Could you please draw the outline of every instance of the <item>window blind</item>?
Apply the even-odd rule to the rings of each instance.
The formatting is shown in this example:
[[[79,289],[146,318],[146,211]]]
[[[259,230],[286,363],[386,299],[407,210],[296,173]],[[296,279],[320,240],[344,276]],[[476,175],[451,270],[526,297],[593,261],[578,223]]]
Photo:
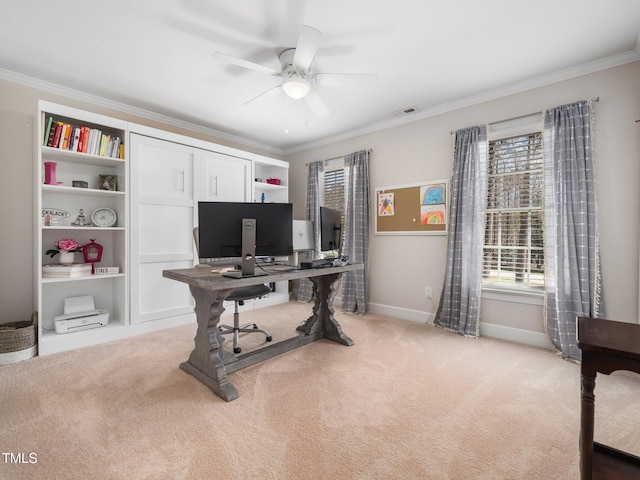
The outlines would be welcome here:
[[[483,284],[493,284],[497,286],[513,286],[540,289],[544,286],[543,203],[543,153],[541,132],[489,141],[487,173],[487,203],[483,257]]]
[[[324,200],[323,205],[327,207],[336,209],[342,211],[344,210],[344,169],[335,170],[325,171],[324,176]]]

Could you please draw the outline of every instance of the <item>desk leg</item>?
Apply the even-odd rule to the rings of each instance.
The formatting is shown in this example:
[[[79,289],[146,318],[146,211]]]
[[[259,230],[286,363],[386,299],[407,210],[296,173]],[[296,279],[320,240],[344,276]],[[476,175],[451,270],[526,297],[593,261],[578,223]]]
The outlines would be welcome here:
[[[583,354],[581,378],[581,418],[580,441],[580,464],[581,480],[592,480],[593,447],[594,425],[594,409],[595,397],[594,393],[596,372],[595,374],[595,368],[589,368],[591,362]]]
[[[323,332],[323,338],[325,338],[344,345],[350,346],[354,345],[354,341],[344,334],[340,325],[334,317],[334,309],[331,302],[335,294],[335,289],[341,274],[335,274],[326,275],[309,278],[313,284],[313,288],[315,301],[312,316],[302,325],[297,329],[308,335],[321,331]]]
[[[197,331],[194,339],[195,347],[187,361],[181,364],[180,368],[192,375],[206,385],[216,394],[226,401],[231,401],[238,397],[237,390],[229,380],[225,368],[225,364],[235,361],[235,356],[221,347],[225,339],[220,335],[218,327],[220,316],[224,310],[222,302],[230,293],[232,289],[215,291],[190,286],[191,292],[195,300],[195,311],[197,318]]]

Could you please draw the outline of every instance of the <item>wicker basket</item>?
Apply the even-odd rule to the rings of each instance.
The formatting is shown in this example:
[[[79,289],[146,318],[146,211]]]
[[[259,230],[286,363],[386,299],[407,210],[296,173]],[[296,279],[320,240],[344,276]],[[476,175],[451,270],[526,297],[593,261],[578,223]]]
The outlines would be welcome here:
[[[37,344],[36,340],[37,336],[37,312],[33,312],[31,321],[20,321],[0,324],[0,365],[5,365],[18,362],[32,357],[37,353]]]

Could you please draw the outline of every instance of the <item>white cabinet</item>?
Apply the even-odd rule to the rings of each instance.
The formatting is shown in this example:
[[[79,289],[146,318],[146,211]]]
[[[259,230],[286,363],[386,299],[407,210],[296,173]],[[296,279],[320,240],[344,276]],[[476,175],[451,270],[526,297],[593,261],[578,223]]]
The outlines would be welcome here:
[[[189,268],[193,266],[194,253],[192,231],[194,223],[194,148],[168,141],[132,133],[130,143],[132,166],[131,174],[132,196],[131,223],[132,227],[131,246],[133,257],[131,272],[131,321],[132,325],[174,317],[181,317],[180,322],[193,320],[193,302],[188,286],[163,278],[162,271],[166,269]]]
[[[36,308],[39,313],[38,338],[40,356],[121,338],[127,336],[128,314],[128,168],[127,123],[99,115],[47,102],[39,101],[36,126],[35,165],[35,216],[36,226],[35,257],[42,260],[36,263]],[[103,247],[101,261],[96,266],[119,267],[116,274],[53,277],[43,276],[42,265],[59,263],[59,255],[52,257],[43,253],[54,248],[54,242],[69,237],[84,245],[94,240]],[[109,311],[109,322],[107,326],[60,334],[55,331],[54,318],[63,314],[65,297],[93,296],[95,308]],[[117,222],[111,227],[97,227],[92,224],[91,213],[99,207],[106,207],[116,212]],[[82,252],[76,252],[73,261],[81,264],[84,260]],[[112,184],[103,186],[102,176],[110,176]]]
[[[201,149],[196,149],[195,154],[197,168],[201,170],[198,176],[200,189],[196,199],[204,201],[225,201],[242,202],[251,200],[251,161],[247,159]]]

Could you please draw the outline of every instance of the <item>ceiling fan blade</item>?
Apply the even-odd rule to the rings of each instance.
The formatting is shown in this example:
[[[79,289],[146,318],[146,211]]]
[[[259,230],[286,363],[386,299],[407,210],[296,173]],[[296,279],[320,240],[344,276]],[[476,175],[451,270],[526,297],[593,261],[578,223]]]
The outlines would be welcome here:
[[[259,99],[262,99],[269,98],[283,91],[280,85],[278,85],[250,99],[243,103],[243,106],[248,104]]]
[[[305,70],[309,69],[318,48],[320,40],[323,34],[319,31],[309,26],[303,25],[301,28],[293,60],[293,64],[298,67]]]
[[[314,78],[317,85],[330,86],[355,85],[361,85],[364,83],[369,83],[377,79],[377,75],[373,74],[345,74],[327,73],[325,74],[316,74]]]
[[[326,105],[314,90],[310,90],[304,98],[311,109],[318,118],[323,118],[329,115],[330,111]]]
[[[281,72],[273,68],[268,67],[237,57],[220,52],[214,52],[213,57],[217,58],[226,62],[240,67],[259,72],[277,76]]]

